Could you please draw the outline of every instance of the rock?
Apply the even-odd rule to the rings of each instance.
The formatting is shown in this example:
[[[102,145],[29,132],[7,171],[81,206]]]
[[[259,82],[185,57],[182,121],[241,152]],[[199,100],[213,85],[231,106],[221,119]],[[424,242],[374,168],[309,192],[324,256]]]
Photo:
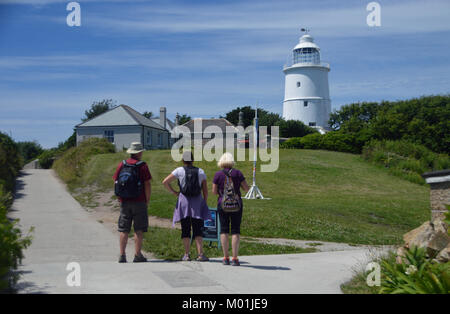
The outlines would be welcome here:
[[[432,223],[433,227],[436,232],[440,232],[447,233],[448,228],[447,223],[441,220],[434,220]]]
[[[413,246],[422,247],[426,247],[431,239],[434,233],[434,229],[432,224],[428,221],[424,223],[419,227],[410,231],[403,236],[403,239],[405,243],[405,248],[409,248]]]
[[[450,238],[446,232],[438,231],[433,234],[432,239],[428,242],[427,246],[427,250],[430,256],[433,256],[437,254],[446,248],[450,242]]]
[[[450,261],[450,242],[444,249],[440,251],[440,253],[436,256],[436,260],[441,263],[445,263]]]
[[[426,248],[427,252],[430,257],[433,257],[437,255],[448,246],[450,242],[450,238],[447,232],[447,223],[437,220],[432,223],[428,221],[423,224],[419,227],[407,233],[403,237],[405,243],[404,248],[411,248],[412,246]]]

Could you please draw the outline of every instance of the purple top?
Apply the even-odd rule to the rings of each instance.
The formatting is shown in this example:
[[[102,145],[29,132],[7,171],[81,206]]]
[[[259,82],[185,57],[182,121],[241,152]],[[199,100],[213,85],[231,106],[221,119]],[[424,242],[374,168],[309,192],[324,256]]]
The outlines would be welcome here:
[[[222,198],[224,187],[226,180],[226,176],[223,170],[221,170],[217,172],[216,173],[213,180],[214,184],[218,185],[218,189],[219,195],[218,200],[218,204],[220,204]],[[236,193],[237,194],[241,197],[240,187],[242,182],[245,181],[245,178],[241,171],[233,168],[230,175],[233,181],[233,185]],[[230,169],[225,168],[226,171],[229,171]]]

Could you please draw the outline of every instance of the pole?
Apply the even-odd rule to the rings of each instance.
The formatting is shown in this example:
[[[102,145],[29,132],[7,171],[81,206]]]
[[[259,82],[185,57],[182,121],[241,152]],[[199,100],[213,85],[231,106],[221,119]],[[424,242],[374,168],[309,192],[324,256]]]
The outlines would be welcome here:
[[[267,199],[269,198],[264,198],[262,194],[256,184],[256,165],[257,157],[258,135],[258,123],[257,108],[257,104],[256,106],[255,113],[254,134],[254,151],[253,172],[253,183],[249,190],[245,196],[244,199]]]

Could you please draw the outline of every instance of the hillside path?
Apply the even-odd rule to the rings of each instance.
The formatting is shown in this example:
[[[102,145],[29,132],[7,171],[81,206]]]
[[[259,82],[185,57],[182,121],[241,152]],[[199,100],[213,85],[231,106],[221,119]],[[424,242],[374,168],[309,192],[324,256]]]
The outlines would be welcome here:
[[[12,218],[19,218],[21,227],[24,233],[34,225],[33,243],[25,252],[23,263],[19,270],[22,275],[18,287],[20,293],[340,293],[340,285],[351,278],[356,265],[368,263],[368,248],[360,248],[352,250],[299,254],[260,256],[240,256],[242,267],[223,266],[219,257],[206,263],[192,262],[169,262],[151,258],[148,263],[135,264],[131,263],[121,264],[117,263],[118,251],[118,235],[91,217],[68,192],[65,187],[54,175],[51,170],[24,170],[17,181],[17,195],[11,213]],[[70,261],[79,263],[81,270],[81,286],[69,287],[65,281],[71,271],[65,269]],[[130,261],[133,255],[133,246],[130,242],[127,254]]]

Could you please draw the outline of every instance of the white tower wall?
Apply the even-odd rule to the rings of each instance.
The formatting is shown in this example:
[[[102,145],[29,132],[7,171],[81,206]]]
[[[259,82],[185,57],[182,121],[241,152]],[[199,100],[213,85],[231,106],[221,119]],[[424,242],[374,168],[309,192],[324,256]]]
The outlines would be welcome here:
[[[331,111],[331,102],[329,94],[328,73],[330,70],[329,65],[320,62],[320,49],[313,41],[311,35],[305,35],[300,39],[300,43],[293,50],[293,63],[284,67],[285,78],[285,94],[283,106],[283,117],[287,120],[299,120],[308,125],[319,127],[328,128],[328,122]]]

